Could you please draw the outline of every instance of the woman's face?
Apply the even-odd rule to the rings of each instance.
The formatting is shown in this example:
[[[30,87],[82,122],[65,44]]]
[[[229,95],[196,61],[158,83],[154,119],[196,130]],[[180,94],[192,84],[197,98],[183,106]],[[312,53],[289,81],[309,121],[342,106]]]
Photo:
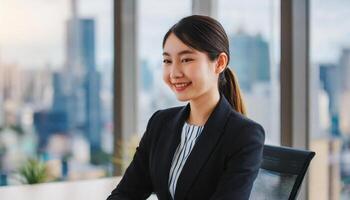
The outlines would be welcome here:
[[[192,48],[186,45],[171,32],[165,43],[163,50],[163,79],[165,82],[175,94],[178,100],[185,101],[193,100],[199,97],[218,91],[217,83],[219,74],[221,71],[216,70],[217,61],[210,61],[208,55]]]

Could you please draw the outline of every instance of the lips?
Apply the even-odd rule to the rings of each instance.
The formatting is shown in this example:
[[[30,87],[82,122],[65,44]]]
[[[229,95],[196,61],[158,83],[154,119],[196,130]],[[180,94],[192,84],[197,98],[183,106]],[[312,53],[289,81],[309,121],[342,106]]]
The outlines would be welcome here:
[[[192,82],[183,82],[181,83],[177,83],[173,84],[175,88],[178,92],[185,90],[189,85],[191,85]]]

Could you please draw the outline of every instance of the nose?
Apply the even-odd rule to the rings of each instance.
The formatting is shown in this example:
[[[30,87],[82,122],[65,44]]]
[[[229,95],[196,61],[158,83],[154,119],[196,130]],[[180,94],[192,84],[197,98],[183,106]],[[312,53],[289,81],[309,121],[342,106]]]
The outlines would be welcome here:
[[[183,77],[184,74],[182,72],[179,66],[175,63],[171,66],[170,74],[170,78],[174,79]]]

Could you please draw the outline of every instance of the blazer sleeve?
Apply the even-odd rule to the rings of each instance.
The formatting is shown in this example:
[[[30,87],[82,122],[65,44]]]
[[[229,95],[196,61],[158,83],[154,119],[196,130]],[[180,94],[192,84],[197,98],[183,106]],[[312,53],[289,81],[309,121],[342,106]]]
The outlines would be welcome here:
[[[236,142],[233,144],[241,146],[238,150],[229,155],[228,160],[226,164],[225,169],[219,180],[217,187],[211,199],[212,200],[248,200],[249,198],[254,181],[256,179],[262,160],[263,148],[265,137],[264,129],[258,124],[249,124],[240,130],[239,138],[235,138]]]
[[[148,122],[146,130],[142,137],[134,155],[133,159],[128,167],[125,172],[121,180],[115,189],[111,193],[107,200],[141,200],[146,199],[150,196],[153,191],[152,183],[149,172],[149,150],[151,129],[151,125],[153,122],[156,115],[160,111],[156,111],[152,116]]]

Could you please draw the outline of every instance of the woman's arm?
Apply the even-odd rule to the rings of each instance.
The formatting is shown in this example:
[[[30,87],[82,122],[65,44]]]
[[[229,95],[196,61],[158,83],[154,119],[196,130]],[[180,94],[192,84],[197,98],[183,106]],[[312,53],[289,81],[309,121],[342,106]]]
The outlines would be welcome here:
[[[265,134],[263,129],[260,125],[256,124],[250,124],[239,131],[240,133],[239,137],[235,143],[240,145],[241,147],[238,151],[229,156],[225,169],[221,177],[215,192],[211,198],[211,200],[248,200],[249,198],[254,181],[256,178],[262,161],[263,149]]]
[[[146,130],[140,141],[139,145],[136,149],[133,159],[127,169],[122,179],[115,189],[113,190],[111,194],[106,200],[138,200],[147,199],[153,191],[152,183],[149,172],[149,159],[150,131],[150,127],[155,115],[160,111],[156,111],[152,116],[148,122]]]

